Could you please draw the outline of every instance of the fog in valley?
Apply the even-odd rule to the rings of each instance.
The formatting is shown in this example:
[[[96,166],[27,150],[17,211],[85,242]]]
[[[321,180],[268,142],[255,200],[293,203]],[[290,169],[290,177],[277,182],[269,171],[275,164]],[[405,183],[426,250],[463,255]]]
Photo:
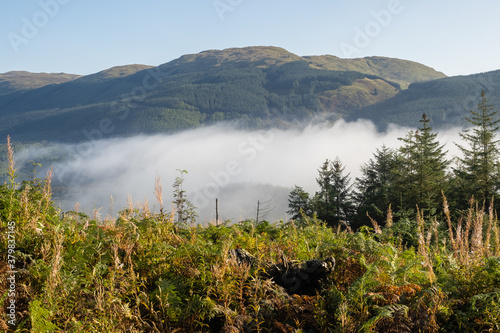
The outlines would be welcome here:
[[[76,202],[80,203],[80,209],[90,215],[94,210],[102,206],[101,215],[114,214],[126,207],[129,196],[135,204],[148,201],[151,208],[157,211],[160,207],[154,196],[155,177],[160,176],[165,209],[170,211],[174,180],[181,175],[180,170],[187,170],[183,187],[199,214],[198,223],[205,223],[215,219],[215,198],[219,199],[220,219],[236,221],[256,217],[257,201],[261,202],[261,218],[272,221],[287,219],[288,195],[294,185],[299,185],[312,195],[318,190],[316,180],[318,169],[326,159],[334,160],[338,155],[353,180],[361,175],[360,167],[370,159],[375,151],[383,145],[393,148],[399,147],[402,143],[397,139],[405,136],[410,129],[392,126],[385,132],[379,133],[371,122],[363,121],[348,123],[341,120],[331,125],[311,125],[301,129],[245,131],[223,124],[191,130],[169,135],[140,136],[89,141],[77,145],[55,144],[41,148],[27,149],[16,154],[16,165],[26,166],[32,161],[51,161],[54,172],[54,185],[57,195],[55,202],[65,211],[73,210]],[[459,128],[438,133],[440,141],[450,152],[450,156],[458,154],[454,142],[459,142]]]

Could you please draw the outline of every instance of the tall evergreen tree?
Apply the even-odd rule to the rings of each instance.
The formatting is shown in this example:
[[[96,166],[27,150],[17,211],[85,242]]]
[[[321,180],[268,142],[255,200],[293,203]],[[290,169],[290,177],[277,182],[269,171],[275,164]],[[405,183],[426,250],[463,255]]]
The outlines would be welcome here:
[[[467,192],[462,194],[469,198],[473,195],[477,200],[484,201],[490,200],[492,196],[497,195],[498,183],[498,168],[499,150],[498,146],[499,140],[495,140],[495,133],[499,128],[500,119],[498,119],[496,110],[489,104],[484,91],[481,91],[481,99],[477,107],[477,111],[470,110],[470,116],[465,118],[473,127],[464,131],[460,134],[467,146],[457,144],[464,157],[458,159],[458,165],[454,172],[459,179],[463,190]]]
[[[439,208],[441,204],[441,192],[444,188],[446,184],[446,170],[450,162],[446,158],[446,152],[437,139],[437,133],[433,132],[429,124],[430,120],[424,113],[420,121],[422,124],[418,130],[409,132],[406,137],[401,139],[404,144],[399,149],[399,180],[398,184],[401,190],[401,201],[404,209],[411,209],[416,207],[416,205],[423,209],[433,210]]]
[[[355,196],[357,216],[353,227],[358,228],[363,225],[371,225],[367,213],[374,219],[381,223],[385,218],[386,212],[389,206],[396,198],[394,184],[395,153],[393,150],[384,145],[379,149],[377,149],[372,158],[365,164],[361,168],[362,176],[356,179],[356,187]]]
[[[353,214],[352,187],[350,180],[349,174],[344,175],[345,168],[338,157],[333,161],[326,160],[319,170],[319,176],[317,182],[321,190],[316,193],[313,202],[314,209],[319,219],[324,220],[329,226],[337,226],[341,220],[347,222],[349,221]]]
[[[313,214],[312,205],[311,200],[308,193],[304,191],[302,187],[295,185],[295,189],[290,192],[289,197],[289,210],[286,212],[291,215],[293,220],[301,219],[303,215],[308,216],[312,216]]]

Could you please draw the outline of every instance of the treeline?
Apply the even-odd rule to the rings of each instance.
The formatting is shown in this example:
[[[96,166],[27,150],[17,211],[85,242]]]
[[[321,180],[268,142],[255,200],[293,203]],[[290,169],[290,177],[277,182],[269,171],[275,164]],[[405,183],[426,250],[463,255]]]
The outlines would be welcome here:
[[[383,146],[374,153],[372,158],[361,167],[362,175],[352,182],[339,157],[332,161],[326,160],[320,168],[317,183],[320,189],[312,196],[297,185],[289,195],[289,213],[299,221],[315,216],[334,228],[341,225],[354,229],[372,225],[374,221],[383,226],[389,212],[391,221],[400,221],[403,229],[406,222],[418,214],[437,218],[443,214],[443,200],[445,196],[451,212],[458,218],[474,204],[488,208],[500,195],[500,181],[499,140],[494,139],[500,121],[497,117],[497,111],[489,103],[483,90],[477,110],[472,110],[466,119],[472,127],[460,133],[462,141],[456,144],[462,154],[453,160],[448,159],[445,147],[440,143],[430,125],[430,120],[425,113],[421,119],[419,128],[408,132],[404,138],[400,138],[402,145],[396,149]],[[401,231],[410,235],[412,230]]]

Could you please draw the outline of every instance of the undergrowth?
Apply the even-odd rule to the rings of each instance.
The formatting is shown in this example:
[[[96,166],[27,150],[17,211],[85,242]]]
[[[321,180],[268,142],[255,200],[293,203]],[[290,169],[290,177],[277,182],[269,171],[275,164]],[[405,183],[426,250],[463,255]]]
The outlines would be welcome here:
[[[347,228],[331,229],[315,219],[307,219],[297,226],[294,221],[277,223],[246,221],[216,225],[190,225],[177,223],[175,212],[164,213],[160,186],[156,184],[159,213],[146,206],[131,203],[114,218],[91,217],[77,210],[63,214],[51,203],[51,173],[41,180],[17,182],[12,150],[9,145],[9,181],[0,187],[0,269],[2,302],[0,330],[16,332],[500,332],[500,225],[492,207],[487,209],[472,201],[467,213],[460,221],[452,221],[443,195],[444,221],[428,220],[420,212],[412,223],[417,233],[418,247],[406,247],[389,210],[383,229],[373,220],[373,228],[364,227],[355,234]],[[336,260],[335,269],[315,295],[291,295],[263,274],[270,263],[291,262],[332,257]],[[9,285],[8,231],[14,232],[16,323],[11,326],[7,310]],[[256,259],[254,264],[239,262],[229,254],[231,249],[245,249]]]

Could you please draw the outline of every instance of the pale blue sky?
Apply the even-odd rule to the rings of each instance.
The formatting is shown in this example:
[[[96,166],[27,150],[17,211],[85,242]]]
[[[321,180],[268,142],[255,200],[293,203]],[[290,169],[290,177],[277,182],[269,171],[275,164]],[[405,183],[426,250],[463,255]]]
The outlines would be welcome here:
[[[323,0],[172,0],[0,0],[0,73],[15,70],[26,70],[34,72],[62,72],[80,74],[90,74],[116,65],[137,64],[159,65],[189,53],[195,53],[209,49],[262,45],[280,46],[298,55],[315,55],[330,54],[342,57],[386,56],[417,61],[450,75],[470,74],[500,69],[500,44],[497,36],[500,31],[500,2],[496,0],[355,0],[351,1]],[[216,4],[220,6],[218,14]]]

